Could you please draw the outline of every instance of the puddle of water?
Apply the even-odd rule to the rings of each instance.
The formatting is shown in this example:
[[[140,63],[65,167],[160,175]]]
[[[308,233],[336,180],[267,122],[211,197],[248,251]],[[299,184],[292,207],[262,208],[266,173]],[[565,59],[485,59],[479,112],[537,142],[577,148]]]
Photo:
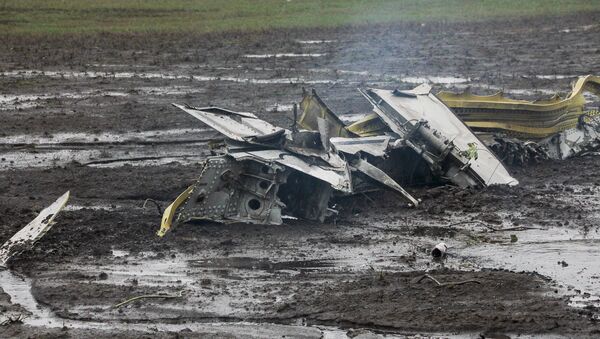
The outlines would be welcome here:
[[[54,94],[34,94],[12,95],[0,95],[0,110],[9,110],[29,108],[38,106],[40,102],[52,99],[77,99],[102,96],[123,97],[128,95],[127,93],[114,91],[86,91],[88,92],[72,93],[67,92]]]
[[[35,167],[36,168],[47,168],[67,165],[74,161],[96,167],[119,167],[127,165],[138,166],[149,166],[165,164],[175,161],[187,164],[192,164],[201,160],[203,155],[201,150],[205,149],[207,136],[210,129],[193,128],[188,129],[176,129],[118,133],[107,132],[94,134],[86,133],[57,133],[53,135],[17,135],[0,137],[0,145],[34,145],[36,149],[25,149],[21,147],[16,150],[9,149],[5,152],[0,152],[0,170]]]
[[[323,44],[337,42],[337,40],[297,40],[298,43],[303,44]]]
[[[471,79],[467,78],[448,76],[430,76],[412,77],[408,76],[406,77],[399,77],[400,81],[404,82],[421,84],[422,83],[446,84],[453,84],[466,83],[471,81]]]
[[[590,24],[592,25],[587,25],[579,26],[574,28],[570,28],[562,29],[559,31],[562,33],[568,33],[582,31],[587,31],[591,29],[595,28],[599,26],[598,24]]]
[[[90,71],[83,72],[71,71],[48,71],[26,70],[14,71],[0,72],[0,76],[26,78],[36,77],[65,78],[107,78],[124,79],[135,78],[152,79],[156,78],[160,79],[179,80],[212,81],[227,81],[240,83],[263,84],[326,84],[336,82],[333,80],[306,79],[304,77],[276,78],[263,79],[222,76],[185,75],[162,73],[142,72],[138,73],[130,72],[112,72]]]
[[[548,95],[554,95],[559,91],[552,89],[541,88],[531,89],[509,89],[502,87],[493,85],[481,86],[470,84],[459,84],[452,84],[452,87],[459,90],[465,90],[466,88],[470,88],[472,93],[478,93],[476,94],[485,93],[494,93],[500,91],[506,94],[533,96]]]
[[[550,80],[569,79],[574,78],[572,79],[579,77],[576,75],[535,75],[535,78],[540,79]]]
[[[11,298],[11,303],[15,304],[19,304],[28,311],[32,313],[32,316],[25,319],[25,323],[35,326],[46,326],[50,325],[59,326],[58,319],[54,316],[50,310],[38,304],[31,293],[31,283],[29,279],[19,277],[8,270],[0,270],[0,286]]]
[[[107,132],[99,133],[57,133],[50,135],[33,135],[29,134],[0,137],[0,144],[39,144],[54,145],[64,143],[119,143],[141,141],[147,142],[170,141],[185,140],[193,138],[198,139],[205,137],[206,133],[213,130],[206,128],[190,128],[188,129],[179,129],[159,130],[143,131],[135,132],[135,131],[120,133]]]
[[[120,250],[114,249],[112,250],[111,251],[112,255],[117,258],[125,257],[130,255],[130,252],[125,250]]]
[[[227,323],[207,323],[189,322],[178,324],[172,324],[157,322],[123,323],[115,321],[102,322],[73,320],[60,318],[56,316],[47,308],[38,304],[31,292],[31,281],[27,278],[20,278],[8,270],[2,270],[0,274],[0,286],[11,298],[12,304],[19,304],[33,314],[23,320],[25,324],[36,327],[51,327],[58,328],[62,327],[82,329],[103,329],[110,328],[116,330],[125,331],[129,330],[149,332],[162,331],[179,331],[189,329],[198,332],[218,334],[231,334],[235,336],[253,337],[257,338],[279,336],[286,334],[291,336],[320,338],[322,333],[318,327],[311,327],[262,323],[239,322]]]
[[[276,54],[247,54],[243,56],[246,58],[274,58],[295,57],[321,57],[327,55],[327,53],[278,53]]]
[[[263,270],[271,272],[275,271],[284,270],[302,269],[303,270],[315,270],[323,268],[333,267],[336,265],[332,262],[327,260],[312,259],[308,260],[280,261],[272,261],[267,258],[239,257],[228,257],[226,258],[216,258],[193,260],[189,261],[189,264],[193,267],[220,268],[224,267],[238,269]]]
[[[204,93],[206,90],[203,88],[192,87],[186,86],[167,86],[163,87],[144,87],[134,88],[133,91],[147,95],[161,96],[162,95],[184,95],[198,93]]]
[[[152,166],[178,162],[184,164],[194,164],[203,160],[202,147],[205,147],[206,143],[190,143],[183,145],[161,145],[142,147],[134,145],[97,149],[66,149],[37,151],[33,153],[24,151],[8,152],[0,154],[0,170],[6,170],[24,168],[48,168],[64,166],[75,162],[93,167],[115,168],[127,165],[136,166]]]
[[[66,211],[78,211],[88,209],[92,210],[96,210],[113,211],[122,208],[121,206],[107,205],[92,205],[88,206],[80,205],[74,205],[68,204],[70,205],[65,206],[63,210]]]
[[[274,104],[276,105],[267,106],[266,110],[270,112],[288,112],[293,110],[293,104]]]
[[[600,261],[600,236],[596,233],[584,235],[576,231],[555,228],[547,230],[530,230],[522,232],[504,232],[507,236],[514,233],[518,239],[516,243],[487,244],[457,249],[460,256],[475,258],[479,266],[502,268],[517,271],[533,271],[551,278],[562,286],[563,291],[570,295],[574,295],[586,292],[595,297],[600,296],[600,266],[591,264]]]

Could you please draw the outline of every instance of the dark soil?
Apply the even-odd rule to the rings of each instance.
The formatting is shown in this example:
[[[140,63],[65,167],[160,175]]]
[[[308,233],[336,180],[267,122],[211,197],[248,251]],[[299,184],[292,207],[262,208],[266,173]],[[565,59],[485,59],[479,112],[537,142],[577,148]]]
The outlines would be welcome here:
[[[550,296],[539,298],[540,292],[549,292],[546,280],[535,274],[527,274],[498,271],[469,272],[461,271],[431,271],[427,273],[443,284],[464,282],[460,285],[438,286],[434,281],[423,277],[423,272],[394,273],[376,272],[318,291],[310,291],[280,308],[279,313],[288,316],[305,317],[313,321],[352,327],[377,327],[383,329],[401,328],[407,331],[445,332],[449,331],[488,332],[525,332],[534,327],[538,333],[576,333],[586,327],[593,333],[599,333],[600,329],[597,323],[589,320],[590,312],[583,310],[577,311],[566,306],[561,298]]]
[[[5,241],[65,191],[71,190],[71,203],[91,208],[62,211],[56,225],[36,246],[10,262],[11,268],[33,278],[33,296],[65,320],[108,316],[99,310],[134,295],[174,290],[172,286],[132,284],[111,283],[116,273],[105,270],[113,264],[134,265],[134,258],[115,259],[111,250],[130,251],[132,256],[151,251],[155,261],[191,256],[184,274],[195,294],[171,308],[164,301],[142,303],[123,312],[133,320],[155,312],[176,321],[242,321],[295,323],[304,317],[309,323],[404,333],[412,331],[478,333],[491,332],[598,336],[598,327],[589,309],[572,309],[555,290],[555,283],[537,274],[499,271],[437,270],[428,273],[443,282],[476,279],[482,283],[439,288],[431,280],[413,282],[425,269],[441,267],[427,256],[430,243],[474,233],[467,222],[473,220],[491,227],[530,225],[596,232],[599,224],[594,195],[600,185],[598,157],[585,157],[564,161],[550,161],[511,170],[520,183],[517,187],[491,187],[481,190],[465,190],[454,187],[408,187],[409,191],[424,202],[413,210],[395,195],[386,191],[337,201],[341,215],[325,224],[291,220],[280,226],[234,225],[179,225],[162,240],[154,236],[161,219],[155,207],[141,208],[147,197],[156,200],[164,208],[199,175],[197,166],[175,162],[159,166],[89,167],[74,163],[42,168],[11,169],[0,172],[0,243]],[[67,72],[82,71],[156,73],[164,77],[68,76],[0,76],[0,90],[3,95],[57,95],[53,98],[34,100],[34,105],[0,110],[0,137],[26,134],[51,136],[63,132],[105,133],[203,127],[200,123],[169,105],[173,102],[219,106],[253,112],[276,125],[289,126],[291,112],[271,107],[299,101],[302,87],[314,87],[334,110],[342,115],[369,111],[369,106],[355,91],[356,86],[403,87],[415,86],[390,76],[405,77],[451,76],[472,79],[465,84],[482,93],[500,88],[529,90],[524,97],[536,97],[535,89],[568,90],[570,79],[548,80],[534,75],[581,75],[600,70],[600,11],[577,16],[466,24],[396,25],[201,35],[146,35],[108,34],[48,38],[0,36],[0,71],[37,70]],[[144,337],[148,332],[46,328],[14,324],[0,331],[3,337]],[[163,75],[222,77],[268,80],[285,78],[323,80],[327,83],[262,83],[170,78]],[[244,58],[245,53],[327,53],[323,58]],[[4,144],[0,146],[0,157],[10,153],[38,154],[42,149]],[[191,336],[203,334],[157,331],[151,337]],[[303,45],[296,40],[336,40],[330,44]],[[204,309],[224,296],[223,309]],[[374,270],[361,262],[388,262]],[[13,306],[2,296],[2,312]],[[435,87],[457,89],[449,82]],[[93,209],[96,205],[113,206],[108,210]],[[117,314],[111,321],[128,321]],[[77,93],[77,99],[59,94]],[[108,154],[120,146],[108,145]]]

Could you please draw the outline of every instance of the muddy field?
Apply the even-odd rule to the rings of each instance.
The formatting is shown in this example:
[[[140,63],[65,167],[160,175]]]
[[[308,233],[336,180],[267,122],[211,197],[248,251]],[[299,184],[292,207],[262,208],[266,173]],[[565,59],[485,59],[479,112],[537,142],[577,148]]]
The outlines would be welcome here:
[[[463,190],[453,187],[409,187],[409,191],[424,202],[418,209],[411,208],[391,193],[382,192],[337,200],[341,215],[325,224],[288,220],[281,226],[231,225],[179,225],[162,240],[154,236],[161,219],[155,205],[142,207],[146,198],[154,199],[164,207],[199,176],[197,165],[214,133],[198,121],[169,105],[174,102],[200,106],[217,105],[256,113],[259,117],[281,126],[291,125],[291,106],[301,98],[302,87],[315,88],[333,110],[352,122],[370,109],[355,87],[409,88],[426,81],[436,88],[490,93],[501,90],[516,97],[531,98],[567,91],[575,76],[600,72],[600,12],[577,16],[466,24],[420,24],[278,31],[248,34],[176,35],[104,35],[46,38],[0,36],[0,89],[0,243],[5,241],[68,189],[73,197],[52,230],[32,249],[11,262],[11,271],[0,272],[0,317],[17,321],[0,327],[0,337],[332,337],[422,336],[465,337],[541,336],[592,337],[600,335],[600,250],[600,196],[599,157],[589,156],[562,162],[548,162],[510,170],[522,183],[516,187],[491,187],[484,190]],[[448,259],[432,262],[428,251],[441,240],[450,246]],[[151,294],[166,297],[139,300],[120,307],[114,305],[132,297]],[[427,274],[448,285],[438,286]]]

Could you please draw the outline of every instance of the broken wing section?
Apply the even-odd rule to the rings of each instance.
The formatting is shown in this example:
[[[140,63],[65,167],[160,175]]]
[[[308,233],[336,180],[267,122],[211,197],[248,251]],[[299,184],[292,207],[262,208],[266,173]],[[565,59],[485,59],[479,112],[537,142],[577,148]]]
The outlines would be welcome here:
[[[176,107],[191,115],[230,139],[241,142],[267,142],[280,137],[285,133],[284,129],[272,125],[258,118],[254,114],[248,113],[231,111],[216,107],[196,108],[195,107],[172,104]]]
[[[438,172],[459,186],[484,186],[496,184],[517,185],[518,181],[511,176],[503,165],[479,139],[438,99],[431,92],[431,87],[427,85],[422,85],[410,91],[395,91],[376,89],[369,89],[362,92],[374,105],[374,111],[387,126],[428,162],[434,172]]]

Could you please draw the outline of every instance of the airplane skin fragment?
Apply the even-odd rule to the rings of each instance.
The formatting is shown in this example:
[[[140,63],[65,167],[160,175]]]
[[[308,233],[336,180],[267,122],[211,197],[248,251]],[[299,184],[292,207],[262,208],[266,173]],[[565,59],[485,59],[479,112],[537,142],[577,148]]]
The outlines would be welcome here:
[[[366,153],[376,157],[383,157],[385,156],[389,146],[391,138],[390,136],[375,136],[371,137],[349,138],[334,137],[330,139],[331,144],[339,151],[350,154]]]
[[[394,91],[374,89],[370,89],[362,93],[375,105],[374,111],[386,125],[429,163],[434,171],[441,171],[446,178],[460,186],[484,186],[498,184],[515,185],[519,182],[511,176],[503,165],[485,145],[434,95],[430,93],[431,87],[427,85],[422,85],[410,91]],[[465,157],[464,153],[474,146],[478,152],[478,156],[471,158]]]
[[[300,127],[310,130],[319,130],[318,118],[321,118],[327,121],[329,125],[330,136],[349,137],[357,136],[345,128],[345,124],[340,120],[338,116],[334,114],[314,91],[309,92],[303,89],[303,97],[300,103],[300,109],[302,113],[298,121]]]
[[[176,212],[179,207],[190,195],[194,187],[195,186],[190,186],[183,192],[167,207],[163,213],[161,224],[159,231],[157,232],[157,236],[162,237],[169,231],[172,226],[174,216]]]
[[[285,182],[288,173],[284,167],[265,162],[253,161],[237,161],[232,157],[225,155],[221,156],[210,157],[204,162],[201,174],[198,180],[192,187],[178,216],[178,221],[183,222],[194,220],[211,220],[225,223],[240,222],[262,224],[281,224],[281,209],[284,205],[276,198],[277,190],[280,184]]]
[[[577,126],[578,117],[584,113],[584,106],[586,102],[584,95],[585,91],[600,95],[600,77],[589,75],[581,77],[573,84],[572,91],[564,98],[556,94],[551,99],[531,101],[510,99],[505,97],[501,92],[488,96],[474,95],[468,92],[456,93],[442,91],[437,94],[438,98],[454,111],[469,127],[479,130],[502,132],[521,137],[532,139],[541,139]]]
[[[335,189],[345,193],[352,193],[352,184],[348,168],[346,166],[339,168],[309,163],[294,155],[288,152],[275,150],[261,150],[259,151],[230,153],[229,155],[238,160],[256,159],[265,162],[274,162],[304,173],[315,178],[328,183]]]
[[[0,267],[6,267],[8,260],[19,253],[32,247],[53,225],[53,220],[66,204],[71,193],[67,191],[53,203],[40,212],[38,216],[27,225],[20,230],[12,237],[0,247]]]
[[[215,107],[197,108],[175,104],[172,105],[191,115],[224,135],[228,138],[238,141],[243,142],[267,136],[281,134],[284,130],[259,119],[254,115],[250,113],[235,112]]]
[[[414,206],[418,206],[419,204],[418,200],[413,197],[402,187],[384,172],[378,168],[364,160],[358,158],[351,161],[352,167],[380,183],[393,189],[411,202]]]

